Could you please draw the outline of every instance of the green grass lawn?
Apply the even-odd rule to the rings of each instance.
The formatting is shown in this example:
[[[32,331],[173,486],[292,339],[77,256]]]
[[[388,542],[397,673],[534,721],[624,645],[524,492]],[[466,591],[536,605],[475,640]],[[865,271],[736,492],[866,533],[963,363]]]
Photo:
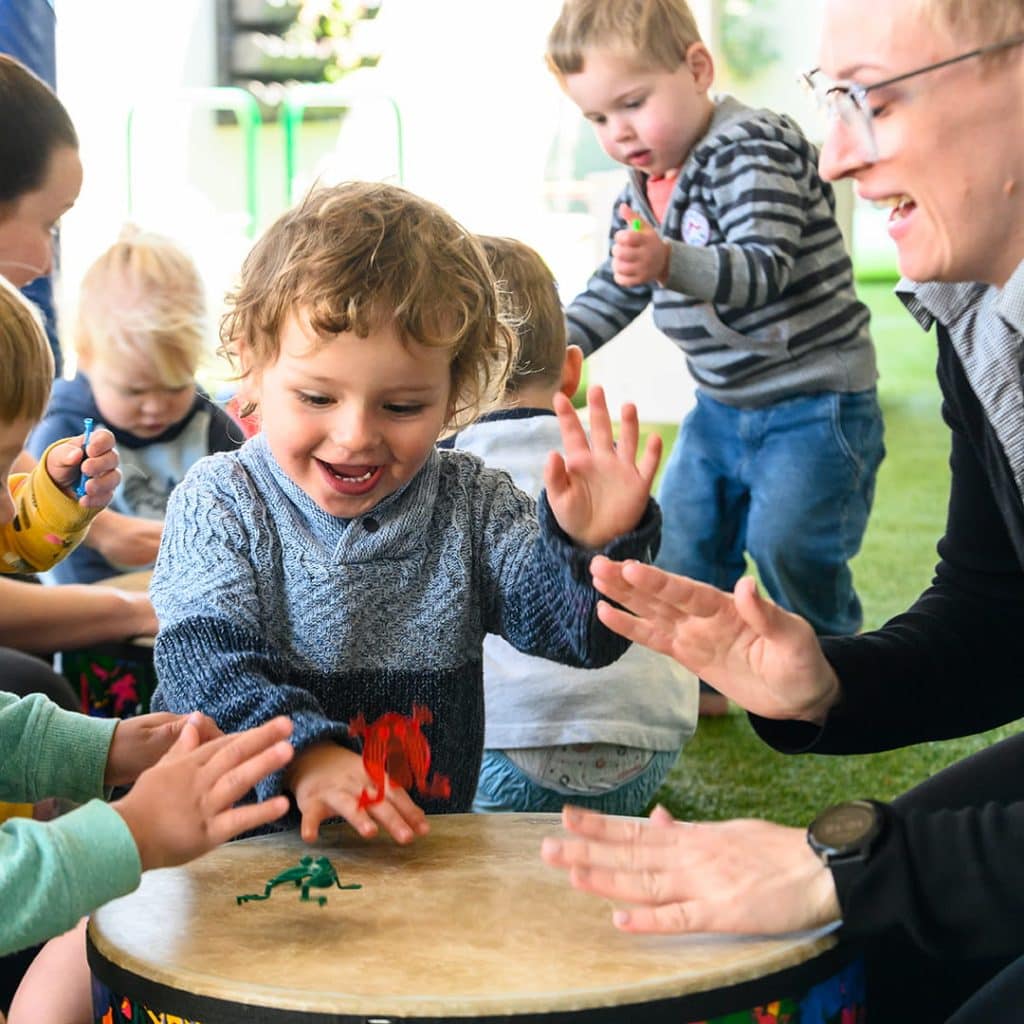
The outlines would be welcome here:
[[[887,455],[879,474],[875,504],[861,552],[853,563],[856,585],[865,609],[865,629],[874,628],[907,607],[929,583],[936,558],[935,545],[942,532],[948,495],[948,430],[940,419],[934,337],[922,332],[883,283],[860,286],[861,297],[871,306],[880,366],[879,393],[885,417]],[[948,764],[1021,727],[1014,725],[966,739],[925,744],[881,754],[839,757],[779,755],[757,739],[744,714],[737,710],[722,719],[704,719],[657,796],[676,816],[692,820],[756,816],[796,825],[806,824],[819,808],[837,800],[866,796],[889,799]],[[657,426],[669,446],[677,428]]]

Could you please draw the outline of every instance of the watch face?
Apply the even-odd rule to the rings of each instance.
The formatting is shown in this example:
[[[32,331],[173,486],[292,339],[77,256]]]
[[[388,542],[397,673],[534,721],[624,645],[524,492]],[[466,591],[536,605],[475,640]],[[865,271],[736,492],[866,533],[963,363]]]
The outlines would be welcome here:
[[[878,808],[866,800],[854,800],[828,808],[816,817],[807,830],[807,840],[826,864],[853,857],[859,859],[867,856],[868,851],[881,832],[882,824]]]
[[[874,806],[866,801],[853,801],[834,806],[823,812],[811,826],[815,840],[838,851],[851,846],[858,846],[877,829],[877,812]]]

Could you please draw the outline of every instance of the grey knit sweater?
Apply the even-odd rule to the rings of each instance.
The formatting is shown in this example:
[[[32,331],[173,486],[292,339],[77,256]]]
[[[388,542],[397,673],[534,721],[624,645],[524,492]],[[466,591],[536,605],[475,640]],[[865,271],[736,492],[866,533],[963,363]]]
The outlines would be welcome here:
[[[360,711],[370,720],[388,711],[409,714],[414,702],[430,707],[435,721],[425,728],[436,770],[452,778],[451,800],[435,801],[414,796],[428,812],[468,811],[476,785],[484,733],[482,642],[488,632],[500,633],[521,650],[578,666],[604,665],[619,657],[628,644],[598,623],[588,569],[591,552],[576,548],[558,526],[543,495],[538,504],[471,454],[452,451],[434,452],[414,480],[365,515],[348,521],[327,515],[283,473],[260,434],[236,452],[213,455],[196,464],[172,496],[151,589],[161,626],[154,653],[159,682],[153,707],[181,712],[196,708],[212,716],[226,732],[255,726],[280,713],[293,717],[296,749],[330,738],[357,750],[346,725]],[[604,549],[612,557],[651,558],[661,514],[652,501],[636,531]],[[261,799],[281,791],[279,774],[257,787]]]
[[[683,350],[694,381],[708,396],[734,407],[757,407],[799,395],[824,391],[854,392],[873,388],[877,377],[875,354],[868,330],[869,311],[855,296],[851,265],[836,221],[833,189],[817,175],[817,153],[791,119],[762,110],[751,110],[729,97],[718,100],[709,130],[691,152],[679,174],[658,231],[671,245],[669,276],[664,287],[656,283],[628,288],[615,284],[609,258],[567,309],[570,339],[589,354],[621,331],[652,302],[655,325]],[[610,237],[627,225],[617,210],[623,201],[657,224],[647,199],[644,174],[635,170],[614,205]]]

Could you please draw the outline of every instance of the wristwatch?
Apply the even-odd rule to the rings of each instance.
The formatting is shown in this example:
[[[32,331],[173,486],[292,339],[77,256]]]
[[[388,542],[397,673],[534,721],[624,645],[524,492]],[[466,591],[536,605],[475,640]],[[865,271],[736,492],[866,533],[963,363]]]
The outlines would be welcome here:
[[[866,862],[884,831],[885,817],[883,807],[872,800],[855,800],[837,804],[822,811],[809,826],[807,832],[807,841],[824,865],[830,867]]]

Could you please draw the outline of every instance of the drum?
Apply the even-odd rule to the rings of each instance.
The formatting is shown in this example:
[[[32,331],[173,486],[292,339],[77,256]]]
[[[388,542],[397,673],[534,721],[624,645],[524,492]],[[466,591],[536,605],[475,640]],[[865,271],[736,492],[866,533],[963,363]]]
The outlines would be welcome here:
[[[233,842],[184,867],[148,872],[135,892],[98,909],[90,921],[88,938],[96,1024],[191,1022],[198,1024],[313,1024],[468,1021],[558,1024],[562,1022],[790,1022],[864,1021],[861,961],[829,935],[801,935],[770,939],[714,936],[642,936],[619,933],[611,924],[609,902],[571,889],[563,874],[541,863],[540,839],[560,830],[558,815],[433,815],[430,834],[403,848],[383,836],[367,843],[345,826],[326,826],[316,847],[304,844],[294,832]],[[269,880],[291,869],[303,874],[302,856],[329,858],[342,885],[359,884],[359,889],[311,888],[305,901],[300,883],[286,880],[272,888],[267,899],[238,903],[238,895],[263,895]]]
[[[148,712],[156,681],[153,659],[154,636],[140,636],[128,640],[99,643],[87,647],[61,652],[61,672],[79,696],[83,713],[98,717],[125,717]],[[146,569],[105,579],[94,585],[118,588],[135,592],[148,590],[152,572]]]

